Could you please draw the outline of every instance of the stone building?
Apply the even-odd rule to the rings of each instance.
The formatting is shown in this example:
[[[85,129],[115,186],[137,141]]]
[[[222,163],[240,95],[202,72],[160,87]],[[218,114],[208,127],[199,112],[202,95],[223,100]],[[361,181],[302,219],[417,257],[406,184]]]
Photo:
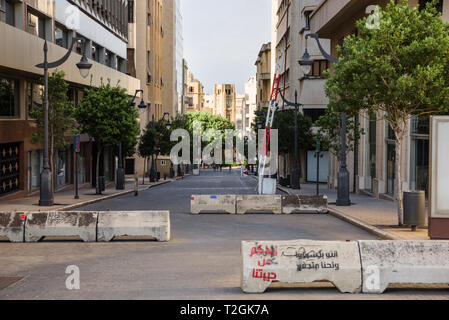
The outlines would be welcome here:
[[[366,133],[357,143],[355,152],[350,152],[348,156],[348,169],[350,173],[351,191],[365,193],[373,196],[393,199],[397,196],[395,189],[396,182],[394,166],[395,160],[395,145],[394,136],[391,129],[387,123],[381,119],[381,113],[371,117],[363,113],[358,116],[358,120]],[[320,37],[330,39],[330,51],[333,57],[337,57],[336,46],[342,44],[345,36],[355,32],[355,25],[356,21],[368,15],[366,6],[377,4],[385,8],[388,0],[374,1],[343,0],[339,1],[327,0],[320,3],[310,15],[310,31],[317,33]],[[408,135],[404,142],[403,147],[402,175],[404,179],[403,190],[428,190],[429,140],[429,118],[419,119],[415,118],[410,120]],[[332,157],[329,166],[329,187],[337,187],[338,163],[336,158]],[[443,21],[449,20],[449,1],[440,1],[437,8],[442,14]],[[428,1],[409,0],[409,6],[423,5]]]
[[[214,84],[214,106],[215,114],[219,115],[227,119],[234,124],[236,123],[236,99],[235,84]]]
[[[257,109],[267,108],[269,103],[271,92],[271,84],[272,80],[271,75],[271,43],[266,43],[268,44],[263,44],[258,54],[258,57],[255,63],[257,69],[256,78],[256,86],[257,90],[256,101]]]
[[[38,193],[43,160],[43,146],[39,144],[31,144],[30,139],[35,130],[35,125],[28,113],[34,105],[42,103],[40,80],[44,71],[34,66],[43,62],[43,42],[48,41],[48,58],[50,62],[58,60],[65,55],[75,35],[84,38],[84,45],[77,44],[70,58],[58,68],[66,73],[65,78],[70,85],[69,94],[71,100],[76,106],[82,97],[84,89],[90,86],[98,86],[109,79],[112,84],[120,83],[131,96],[140,86],[140,80],[126,74],[126,67],[128,32],[128,1],[118,0],[104,1],[71,1],[67,0],[49,1],[26,0],[22,1],[0,0],[0,83],[2,94],[0,112],[0,197],[16,197]],[[68,187],[73,183],[75,175],[73,146],[63,150],[57,150],[55,157],[54,180],[57,191]],[[95,183],[95,163],[96,151],[88,136],[82,135],[79,159],[78,179],[81,184]],[[108,148],[101,158],[100,175],[104,175],[107,181],[113,181],[115,174],[114,150]],[[93,65],[88,78],[83,78],[75,65],[80,61],[83,50]],[[73,137],[67,137],[68,141],[73,141]]]
[[[298,101],[302,105],[298,111],[311,118],[314,123],[326,111],[328,100],[323,89],[325,79],[323,72],[328,69],[329,63],[322,56],[315,41],[309,38],[306,44],[306,36],[310,31],[310,15],[320,4],[322,0],[272,0],[272,48],[271,53],[272,73],[281,59],[281,70],[277,70],[277,74],[281,76],[279,86],[283,96],[290,102],[294,102],[296,92]],[[301,180],[306,181],[316,181],[316,162],[313,151],[299,147],[301,172]],[[294,163],[295,156],[294,153],[280,157],[280,175],[287,176],[290,172]],[[302,56],[306,47],[311,57],[315,62],[309,74],[303,73],[298,62]],[[327,182],[328,169],[328,153],[325,153],[320,164],[320,182]],[[321,44],[325,50],[329,51],[330,44],[328,39],[320,39]],[[278,101],[280,110],[291,108],[284,105],[279,94]]]
[[[203,105],[204,87],[200,81],[194,78],[194,76],[188,69],[187,74],[187,85],[186,100],[187,98],[186,112],[192,112],[203,111]]]

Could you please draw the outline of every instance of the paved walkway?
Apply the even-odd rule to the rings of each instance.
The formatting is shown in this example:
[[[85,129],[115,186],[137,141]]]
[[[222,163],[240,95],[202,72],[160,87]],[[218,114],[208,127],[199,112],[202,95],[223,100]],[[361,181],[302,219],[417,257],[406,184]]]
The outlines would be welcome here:
[[[369,196],[350,193],[352,205],[348,207],[340,207],[335,205],[337,195],[337,191],[333,189],[328,189],[326,185],[320,185],[320,194],[324,194],[328,196],[329,205],[329,209],[343,218],[347,218],[353,222],[362,224],[375,231],[379,231],[394,239],[404,239],[409,240],[414,239],[429,240],[427,227],[418,228],[416,232],[412,232],[410,228],[399,228],[397,225],[397,203],[392,201],[374,198]],[[280,187],[281,190],[287,191],[291,194],[308,194],[312,195],[316,194],[316,184],[301,184],[301,190],[294,190],[290,188]]]
[[[38,205],[39,199],[39,194],[33,196],[20,198],[9,200],[0,201],[0,211],[39,211],[48,210],[52,211],[57,210],[68,210],[77,208],[79,206],[89,204],[134,192],[134,178],[127,175],[125,185],[125,190],[115,190],[115,183],[108,183],[104,192],[100,195],[95,195],[95,188],[86,187],[79,189],[79,199],[74,199],[74,189],[70,190],[58,192],[55,193],[54,201],[54,205],[50,207],[41,207]],[[158,185],[174,181],[170,179],[165,180],[161,179],[159,182],[151,183],[146,180],[145,185],[142,185],[142,179],[140,176],[139,181],[139,191]]]

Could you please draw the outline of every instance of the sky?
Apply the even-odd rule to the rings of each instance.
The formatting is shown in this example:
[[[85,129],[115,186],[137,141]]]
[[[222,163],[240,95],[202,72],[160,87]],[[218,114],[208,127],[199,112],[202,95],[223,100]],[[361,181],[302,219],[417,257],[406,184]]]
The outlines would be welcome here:
[[[237,93],[244,93],[244,86],[250,77],[256,74],[256,68],[254,64],[257,58],[259,51],[264,43],[270,42],[271,32],[271,0],[181,0],[181,12],[183,20],[184,56],[190,71],[196,79],[200,80],[204,86],[205,93],[212,93],[214,84],[224,83],[235,84]]]

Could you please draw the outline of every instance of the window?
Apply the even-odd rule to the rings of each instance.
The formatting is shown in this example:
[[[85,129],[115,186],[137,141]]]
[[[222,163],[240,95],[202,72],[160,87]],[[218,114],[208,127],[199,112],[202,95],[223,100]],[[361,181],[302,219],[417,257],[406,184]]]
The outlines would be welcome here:
[[[150,26],[152,21],[151,15],[149,12],[147,15],[147,25]]]
[[[45,34],[46,36],[45,23],[45,18],[41,17],[34,13],[33,12],[32,10],[28,9],[27,16],[27,31],[32,34],[37,36],[43,39],[46,39]]]
[[[55,25],[55,43],[60,46],[64,48],[68,48],[68,34],[67,30],[63,27],[59,25]]]
[[[42,106],[42,94],[43,86],[39,84],[30,82],[28,82],[27,85],[27,99],[28,115],[34,107]]]
[[[129,0],[128,3],[128,22],[130,23],[134,23],[134,2],[133,0]]]
[[[310,30],[310,16],[312,12],[313,11],[305,11],[304,14],[304,27],[306,30]]]
[[[19,88],[18,81],[4,78],[0,77],[0,117],[19,117]]]
[[[325,109],[304,109],[304,116],[308,117],[313,121],[311,122],[316,122],[319,118],[325,114]]]
[[[112,59],[111,60],[111,55],[109,51],[105,50],[105,65],[111,67]]]
[[[307,77],[312,78],[324,78],[324,71],[326,71],[329,67],[329,62],[326,60],[315,60],[313,64],[311,72],[307,75]]]
[[[12,26],[15,26],[15,11],[14,4],[12,1],[8,0],[0,0],[0,21],[2,21]]]

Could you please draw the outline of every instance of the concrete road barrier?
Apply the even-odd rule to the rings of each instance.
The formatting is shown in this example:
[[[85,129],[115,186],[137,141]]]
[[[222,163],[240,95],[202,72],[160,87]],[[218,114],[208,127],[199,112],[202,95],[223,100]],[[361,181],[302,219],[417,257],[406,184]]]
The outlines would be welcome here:
[[[36,242],[40,240],[44,237],[79,237],[86,242],[96,242],[96,236],[97,212],[31,212],[27,217],[25,227],[25,242]]]
[[[406,240],[404,241],[359,241],[362,266],[363,280],[363,293],[383,293],[390,284],[449,284],[449,241],[422,241]]]
[[[26,217],[26,213],[22,212],[0,212],[0,237],[6,237],[9,241],[14,242],[24,242],[24,232]]]
[[[107,212],[100,212],[98,217],[97,232],[97,241],[102,242],[110,241],[115,237],[131,236],[134,237],[152,237],[159,241],[170,241],[170,224],[169,211],[129,211],[117,212],[109,211]]]
[[[236,195],[191,195],[191,214],[208,213],[223,213],[236,214]]]
[[[247,293],[263,293],[272,282],[290,283],[308,283],[325,280],[332,282],[343,293],[357,293],[361,291],[362,284],[361,279],[361,268],[359,250],[357,242],[327,241],[297,240],[291,241],[242,241],[241,246],[241,253],[243,261],[241,279],[242,290]]]
[[[239,214],[251,213],[264,212],[271,212],[275,214],[282,214],[282,206],[281,195],[236,195],[236,213]]]
[[[302,212],[306,212],[315,211],[318,213],[328,213],[328,203],[327,196],[323,195],[288,195],[286,196],[282,196],[282,213],[287,214]]]

